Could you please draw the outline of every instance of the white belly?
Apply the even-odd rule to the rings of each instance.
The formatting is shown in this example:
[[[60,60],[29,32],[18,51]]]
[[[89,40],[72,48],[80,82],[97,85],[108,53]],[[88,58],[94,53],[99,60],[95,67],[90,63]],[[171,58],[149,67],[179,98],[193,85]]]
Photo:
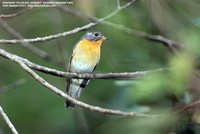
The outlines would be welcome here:
[[[71,67],[71,72],[88,72],[88,73],[93,71],[95,66],[97,65],[95,64],[87,64],[80,61],[74,63],[72,60]]]

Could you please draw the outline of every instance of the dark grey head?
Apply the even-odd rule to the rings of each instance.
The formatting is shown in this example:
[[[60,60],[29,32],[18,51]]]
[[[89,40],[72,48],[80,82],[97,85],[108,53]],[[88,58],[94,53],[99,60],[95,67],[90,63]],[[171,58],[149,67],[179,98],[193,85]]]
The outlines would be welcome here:
[[[95,41],[102,40],[100,39],[106,40],[107,38],[103,36],[103,34],[97,31],[92,31],[85,33],[82,38],[82,39],[86,39],[90,41]]]

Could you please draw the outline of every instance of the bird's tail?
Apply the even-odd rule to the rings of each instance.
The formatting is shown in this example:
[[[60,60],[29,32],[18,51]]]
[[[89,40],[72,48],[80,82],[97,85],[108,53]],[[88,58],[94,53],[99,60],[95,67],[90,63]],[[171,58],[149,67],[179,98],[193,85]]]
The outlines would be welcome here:
[[[74,103],[73,103],[68,100],[66,100],[65,103],[66,108],[70,108],[68,107],[74,108],[75,107]]]
[[[66,83],[70,85],[67,85],[67,94],[73,98],[77,98],[80,97],[81,94],[86,85],[89,83],[89,80],[73,79],[69,82],[71,83]],[[65,103],[66,108],[70,107],[73,108],[75,107],[74,103],[70,102],[72,101],[66,100]]]
[[[72,83],[71,83],[69,88],[67,94],[73,98],[77,98],[78,96],[78,92],[80,92],[80,89],[78,85],[74,85],[74,81],[73,83],[74,80],[72,80]],[[65,103],[66,108],[70,107],[73,108],[75,107],[74,103],[70,102],[72,101],[66,100]]]

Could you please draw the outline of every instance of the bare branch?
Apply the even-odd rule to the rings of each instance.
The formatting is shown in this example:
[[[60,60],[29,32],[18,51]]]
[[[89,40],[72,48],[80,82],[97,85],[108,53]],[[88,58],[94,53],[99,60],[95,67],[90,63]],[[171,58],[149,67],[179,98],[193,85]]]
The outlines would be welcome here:
[[[190,109],[200,104],[200,99],[198,100],[197,100],[188,104],[184,106],[180,109],[175,112],[176,113],[180,113]]]
[[[89,110],[97,112],[104,114],[113,115],[130,116],[148,117],[157,117],[153,115],[143,114],[132,112],[124,112],[119,110],[115,110],[104,108],[98,107],[100,106],[95,106],[87,104],[83,102],[77,100],[64,93],[64,92],[60,90],[46,81],[41,77],[38,75],[28,67],[25,63],[15,56],[12,55],[6,52],[1,50],[0,52],[2,57],[4,57],[18,64],[28,73],[36,80],[48,89],[54,93],[58,95],[64,99],[66,99],[70,101],[76,105]]]
[[[15,38],[22,40],[20,43],[21,45],[22,46],[34,54],[38,56],[44,60],[50,63],[52,63],[56,65],[60,65],[55,59],[50,56],[44,51],[34,46],[27,42],[24,42],[23,40],[23,36],[20,34],[7,23],[3,20],[0,17],[0,24],[3,28],[6,31],[12,36]]]
[[[32,43],[39,42],[41,42],[58,38],[63,37],[79,32],[90,28],[95,26],[99,24],[104,24],[120,30],[126,33],[143,38],[148,40],[155,41],[161,43],[167,47],[170,51],[175,52],[180,49],[182,49],[184,45],[175,41],[169,39],[160,35],[153,35],[143,32],[139,31],[126,27],[122,25],[117,24],[110,22],[104,20],[106,20],[110,18],[122,10],[126,8],[136,1],[134,0],[133,0],[128,3],[115,10],[110,14],[103,18],[99,19],[87,15],[81,12],[75,10],[69,7],[59,6],[62,10],[84,19],[87,19],[94,22],[92,23],[90,23],[84,26],[76,28],[72,30],[65,32],[47,36],[30,39],[16,40],[17,39],[11,40],[0,39],[0,44],[14,44],[22,42],[20,41]]]
[[[154,35],[150,34],[140,31],[130,28],[127,27],[122,25],[113,23],[105,20],[101,21],[101,24],[107,25],[119,30],[120,30],[126,33],[131,34],[138,37],[143,38],[148,40],[157,42],[161,43],[169,49],[170,51],[175,52],[176,52],[184,47],[184,45],[175,41],[169,39],[160,35]],[[95,22],[99,22],[99,19],[88,15],[83,13],[83,12],[78,11],[70,7],[66,6],[58,6],[58,8],[65,12],[67,12],[80,18],[89,20],[90,21]]]
[[[20,86],[25,83],[25,79],[20,79],[8,85],[1,87],[0,88],[0,93],[2,93],[15,88],[19,86]]]
[[[11,18],[18,16],[27,12],[31,10],[33,8],[31,7],[29,8],[27,8],[16,13],[10,14],[2,14],[1,13],[0,18],[4,19]]]
[[[1,106],[0,107],[0,114],[6,123],[9,127],[13,134],[18,134],[18,133],[11,121],[10,121],[8,117]]]
[[[0,56],[1,56],[8,59],[8,57],[12,57],[21,61],[29,67],[33,69],[44,73],[49,74],[56,76],[63,77],[75,78],[84,79],[134,79],[143,76],[153,73],[159,72],[163,72],[168,70],[170,69],[159,68],[159,69],[144,71],[129,72],[117,73],[72,73],[60,71],[46,67],[33,63],[28,60],[13,54],[9,53],[2,49],[0,49]]]
[[[79,32],[90,28],[95,26],[99,24],[103,21],[110,18],[118,13],[124,9],[125,9],[136,1],[137,0],[132,0],[126,4],[119,9],[114,10],[114,11],[103,18],[99,19],[98,22],[92,23],[90,23],[81,27],[78,27],[72,30],[65,32],[52,35],[41,37],[34,38],[30,39],[16,40],[18,39],[8,40],[2,39],[0,40],[0,44],[14,44],[22,42],[22,41],[28,43],[26,42],[33,43],[38,42],[42,42],[63,37]]]

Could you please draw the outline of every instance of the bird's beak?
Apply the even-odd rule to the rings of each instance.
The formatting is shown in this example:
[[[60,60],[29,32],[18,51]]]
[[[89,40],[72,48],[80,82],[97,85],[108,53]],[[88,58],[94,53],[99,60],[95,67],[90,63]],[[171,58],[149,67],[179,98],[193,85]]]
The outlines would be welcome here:
[[[103,36],[102,40],[103,39],[104,40],[108,40],[110,38]]]

